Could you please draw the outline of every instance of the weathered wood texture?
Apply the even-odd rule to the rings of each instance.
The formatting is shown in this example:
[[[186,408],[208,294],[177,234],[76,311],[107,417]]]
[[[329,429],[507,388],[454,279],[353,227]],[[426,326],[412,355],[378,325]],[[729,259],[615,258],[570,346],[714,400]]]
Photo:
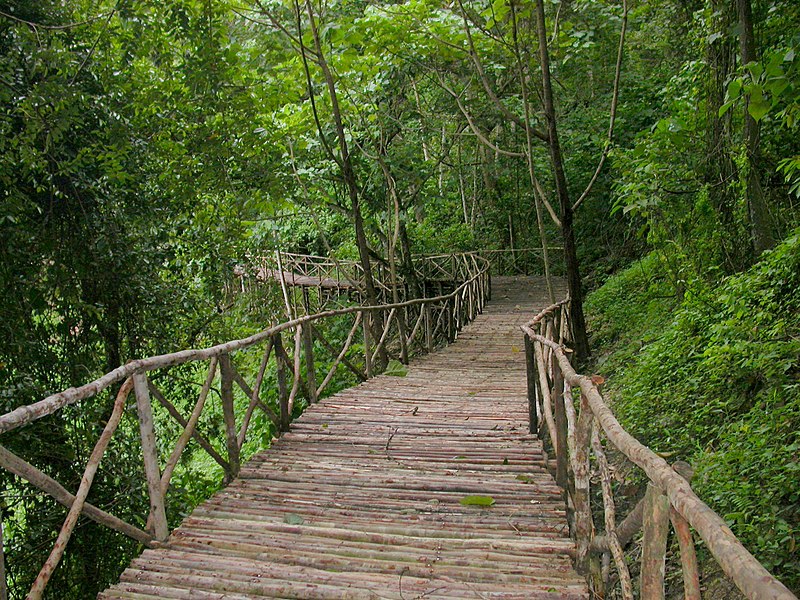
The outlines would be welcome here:
[[[586,583],[573,569],[574,544],[568,536],[562,493],[545,467],[541,443],[528,432],[524,349],[516,327],[547,302],[537,279],[495,279],[494,302],[445,349],[412,362],[407,377],[379,376],[309,407],[285,435],[242,467],[239,478],[197,509],[172,534],[165,548],[147,550],[124,572],[120,583],[98,596],[103,599],[190,598],[216,599],[279,598],[460,598],[589,598]],[[488,508],[459,504],[468,495],[490,495],[496,503]]]

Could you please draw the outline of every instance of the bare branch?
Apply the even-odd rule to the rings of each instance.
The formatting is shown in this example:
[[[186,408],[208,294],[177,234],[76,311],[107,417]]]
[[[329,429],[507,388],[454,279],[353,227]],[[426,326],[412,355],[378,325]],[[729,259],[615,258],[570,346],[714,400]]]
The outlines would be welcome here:
[[[500,100],[494,91],[487,77],[477,53],[464,6],[462,0],[458,0],[460,10],[464,25],[464,30],[468,41],[470,57],[475,67],[480,80],[489,98],[507,119],[515,123],[524,129],[531,129],[531,133],[536,137],[544,141],[548,141],[549,139],[546,133],[537,130],[532,127],[517,115],[511,112]]]
[[[105,24],[95,40],[90,50],[71,79],[68,85],[72,86],[76,82],[77,78],[93,55],[103,35],[106,31],[110,23],[111,19],[118,9],[118,3],[115,8],[107,14]]]
[[[574,212],[583,202],[589,194],[599,175],[606,160],[613,141],[615,122],[618,103],[622,63],[629,8],[626,0],[622,0],[623,4],[623,12],[615,71],[614,84],[610,109],[610,117],[606,143],[605,144],[597,167],[585,190],[572,206]]]
[[[299,46],[311,105],[313,116],[321,142],[329,158],[339,166],[343,166],[339,158],[335,155],[326,138],[319,118],[313,86],[306,51],[306,47],[302,40],[302,31],[301,10],[298,2],[295,0],[295,6],[297,23]]]
[[[0,16],[4,17],[8,19],[28,26],[33,29],[52,30],[50,31],[65,30],[86,25],[102,19],[107,18],[114,14],[117,10],[116,8],[108,13],[86,19],[85,21],[70,23],[62,25],[46,25],[34,22],[28,21],[2,11],[0,11]]]
[[[458,94],[447,85],[441,75],[437,73],[441,87],[451,95],[455,100],[460,110],[466,119],[471,129],[481,142],[496,152],[507,156],[520,158],[526,156],[524,153],[508,151],[500,148],[490,141],[479,129],[475,124],[462,102]]]
[[[248,21],[253,23],[275,28],[284,34],[299,51],[302,45],[302,40],[293,34],[268,10],[263,5],[259,0],[255,0],[260,9],[260,14],[264,15],[269,20],[267,22],[247,16],[235,8],[231,9],[235,14]],[[316,53],[313,49],[305,47],[305,52],[315,57]]]

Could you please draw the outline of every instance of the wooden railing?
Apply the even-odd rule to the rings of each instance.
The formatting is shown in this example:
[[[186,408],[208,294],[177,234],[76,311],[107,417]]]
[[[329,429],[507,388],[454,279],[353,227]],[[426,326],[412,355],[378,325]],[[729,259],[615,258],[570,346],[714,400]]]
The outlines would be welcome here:
[[[505,249],[483,250],[480,255],[484,257],[492,264],[492,274],[507,276],[544,274],[544,256],[542,248],[521,248],[519,249]],[[563,247],[550,247],[548,250],[551,274],[559,275],[564,273],[563,262]]]
[[[699,574],[691,528],[697,533],[721,568],[748,599],[798,599],[757,561],[738,540],[724,521],[695,494],[690,486],[692,471],[688,464],[680,462],[672,466],[622,428],[605,402],[598,388],[603,379],[578,374],[570,363],[568,309],[568,300],[547,307],[522,328],[526,352],[530,430],[549,442],[555,457],[555,476],[559,485],[567,490],[572,532],[577,544],[576,567],[585,574],[601,598],[608,580],[611,558],[616,568],[621,597],[633,600],[633,586],[623,552],[624,547],[643,528],[639,597],[648,600],[664,598],[665,559],[669,526],[671,521],[679,547],[686,600],[701,600]],[[640,468],[649,480],[645,496],[618,525],[609,462],[602,437],[615,451]],[[590,503],[590,481],[600,479],[603,508],[602,523],[596,526]],[[593,454],[595,471],[591,470]]]
[[[277,251],[272,253],[249,257],[250,267],[255,269],[255,278],[267,280],[279,280],[283,278],[288,284],[309,288],[316,288],[327,291],[350,292],[363,295],[365,284],[364,270],[360,262],[333,258]],[[391,279],[388,268],[380,262],[374,262],[371,267],[373,282],[380,299],[386,300],[392,297]],[[398,278],[398,284],[402,286],[402,280]]]
[[[120,382],[111,413],[85,467],[80,485],[74,494],[33,465],[0,445],[0,465],[68,508],[68,513],[52,550],[28,594],[29,599],[41,598],[81,515],[128,536],[150,548],[166,541],[169,531],[165,502],[174,470],[192,438],[223,469],[225,482],[234,479],[239,472],[242,452],[256,409],[263,412],[278,432],[288,431],[295,403],[300,397],[313,404],[321,397],[339,368],[345,368],[362,381],[379,373],[386,358],[406,362],[412,354],[430,352],[439,345],[453,341],[462,327],[479,315],[489,295],[489,264],[472,254],[468,259],[457,257],[449,262],[472,266],[458,272],[465,277],[453,291],[443,295],[378,306],[357,306],[327,311],[290,320],[249,337],[202,349],[194,349],[134,360],[82,386],[66,390],[0,416],[0,434],[7,434],[80,401],[85,401]],[[144,530],[86,501],[103,455],[118,428],[131,391],[135,397],[147,492],[150,506]],[[158,384],[159,377],[172,368],[189,363],[207,363],[205,379],[190,415],[186,417]],[[213,403],[208,394],[218,378],[223,430],[218,432],[224,452],[216,450],[213,440],[198,431],[198,422]],[[174,419],[182,429],[168,456],[159,456],[154,421],[161,416]],[[349,331],[340,348],[328,340],[321,331],[321,322],[331,319],[348,319]],[[243,366],[235,364],[234,355],[246,349],[261,347],[261,359],[248,381],[242,374]],[[272,406],[262,397],[267,368],[274,369],[278,402]],[[321,348],[327,354],[326,369],[318,374]],[[357,340],[361,342],[360,354],[354,357],[352,350]],[[153,411],[153,398],[164,410]],[[237,403],[234,388],[242,390]]]

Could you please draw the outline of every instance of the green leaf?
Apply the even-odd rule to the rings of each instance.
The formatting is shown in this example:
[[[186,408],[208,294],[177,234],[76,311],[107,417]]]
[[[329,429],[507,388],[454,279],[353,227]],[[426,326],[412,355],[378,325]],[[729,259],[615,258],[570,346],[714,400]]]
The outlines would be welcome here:
[[[718,112],[718,116],[721,117],[730,110],[734,103],[731,101],[725,103],[720,107]]]
[[[471,495],[465,497],[460,500],[460,504],[464,506],[474,506],[489,507],[495,504],[495,500],[491,496],[475,495]]]
[[[384,373],[385,375],[401,377],[405,377],[408,373],[408,368],[397,360],[394,359],[390,360]]]
[[[297,514],[289,513],[284,518],[284,523],[291,525],[301,525],[305,523],[304,518]]]
[[[737,98],[740,94],[742,87],[742,82],[738,79],[734,79],[728,84],[727,91],[727,96],[728,100]]]
[[[783,93],[790,85],[789,79],[782,77],[781,78],[777,78],[768,82],[766,86],[768,91],[773,99],[779,98]]]
[[[755,121],[761,120],[769,111],[771,107],[770,102],[765,99],[760,88],[755,88],[751,93],[750,100],[748,106],[748,111]]]
[[[747,64],[745,68],[749,70],[753,79],[754,80],[758,80],[761,76],[763,74],[764,70],[763,66],[759,63],[754,61]]]

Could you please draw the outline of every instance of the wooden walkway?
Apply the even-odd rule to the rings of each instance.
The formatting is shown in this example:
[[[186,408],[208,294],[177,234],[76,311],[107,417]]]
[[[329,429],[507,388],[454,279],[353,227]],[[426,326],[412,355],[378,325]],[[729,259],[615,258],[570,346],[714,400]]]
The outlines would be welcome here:
[[[273,447],[249,460],[238,479],[196,509],[172,535],[166,548],[145,551],[123,574],[120,582],[98,598],[232,600],[259,598],[336,599],[484,599],[588,598],[586,583],[572,569],[573,544],[568,536],[562,493],[544,467],[541,443],[527,432],[527,410],[523,338],[517,326],[547,304],[541,283],[533,279],[499,279],[494,282],[493,300],[475,322],[464,329],[454,345],[413,362],[406,377],[379,376],[312,406]],[[459,502],[468,495],[491,496],[496,503],[491,507],[465,506]]]

